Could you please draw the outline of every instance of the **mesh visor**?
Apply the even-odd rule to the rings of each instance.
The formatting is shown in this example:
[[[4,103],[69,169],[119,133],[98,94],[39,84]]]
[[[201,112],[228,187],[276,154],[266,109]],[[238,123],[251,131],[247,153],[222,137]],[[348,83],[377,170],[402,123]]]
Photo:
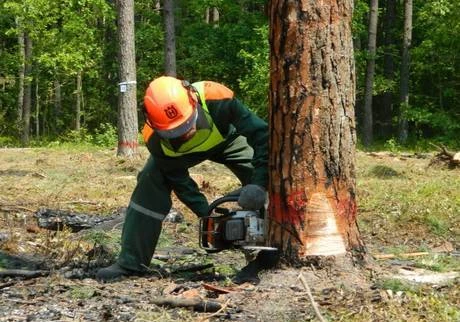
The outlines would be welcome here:
[[[197,109],[196,107],[193,112],[189,118],[183,123],[177,127],[172,129],[167,130],[163,130],[155,129],[156,133],[163,138],[167,139],[171,139],[178,138],[186,133],[193,127],[196,122],[198,116]]]

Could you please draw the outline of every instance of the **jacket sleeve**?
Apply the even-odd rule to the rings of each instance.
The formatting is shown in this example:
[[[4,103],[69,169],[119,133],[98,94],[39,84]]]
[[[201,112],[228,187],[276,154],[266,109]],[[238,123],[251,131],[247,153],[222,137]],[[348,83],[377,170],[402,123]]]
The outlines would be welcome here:
[[[235,98],[223,100],[219,103],[219,107],[215,109],[217,116],[215,119],[217,126],[225,128],[228,123],[232,125],[236,129],[236,133],[246,137],[249,145],[253,148],[254,152],[252,163],[255,169],[251,179],[251,183],[259,185],[266,188],[268,184],[268,124],[247,108],[242,102]]]
[[[195,181],[191,178],[187,169],[177,169],[173,172],[169,172],[165,173],[166,179],[172,188],[178,199],[194,212],[197,216],[202,217],[207,215],[208,209],[208,202],[205,196],[199,190],[199,188]]]

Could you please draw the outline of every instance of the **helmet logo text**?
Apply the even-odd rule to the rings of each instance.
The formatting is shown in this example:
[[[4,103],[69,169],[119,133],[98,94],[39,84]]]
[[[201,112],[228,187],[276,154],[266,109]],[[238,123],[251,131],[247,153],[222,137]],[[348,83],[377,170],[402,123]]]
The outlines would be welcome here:
[[[177,117],[178,116],[178,112],[174,106],[172,104],[164,109],[164,111],[166,115],[169,119],[173,119]]]

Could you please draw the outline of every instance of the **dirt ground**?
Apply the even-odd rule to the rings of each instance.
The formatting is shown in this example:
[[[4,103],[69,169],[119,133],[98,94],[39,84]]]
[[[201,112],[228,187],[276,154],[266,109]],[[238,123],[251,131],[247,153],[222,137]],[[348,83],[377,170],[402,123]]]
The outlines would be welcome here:
[[[198,245],[198,220],[176,199],[173,205],[175,211],[183,216],[182,222],[166,222],[149,275],[103,284],[93,280],[97,269],[112,262],[119,247],[120,223],[104,230],[88,229],[73,233],[68,227],[57,232],[37,227],[36,213],[45,209],[58,210],[91,216],[117,216],[127,204],[139,170],[148,156],[145,150],[135,161],[116,158],[114,150],[24,149],[0,149],[0,321],[297,321],[460,321],[459,254],[459,221],[460,197],[458,193],[460,171],[443,169],[427,170],[428,159],[396,156],[389,154],[371,155],[362,153],[358,154],[358,195],[361,199],[360,216],[361,233],[369,253],[369,261],[366,266],[357,266],[342,270],[326,265],[292,268],[283,266],[260,274],[260,284],[233,285],[231,279],[247,262],[240,251],[226,251],[216,254],[206,254]],[[206,162],[191,170],[191,175],[211,201],[238,187],[236,180],[224,167]],[[428,174],[448,184],[448,188],[431,184],[422,185],[423,198],[434,198],[433,203],[419,208],[420,200],[414,198],[410,211],[404,210],[419,179]],[[168,299],[199,300],[186,307],[159,306],[159,301]],[[402,200],[391,199],[396,186],[401,188]],[[443,218],[430,218],[437,208],[442,210]],[[377,187],[385,188],[376,200]],[[400,175],[397,179],[387,179],[393,175],[391,170]],[[445,189],[438,196],[431,189]],[[384,172],[371,172],[383,165]],[[17,273],[15,277],[1,272]]]

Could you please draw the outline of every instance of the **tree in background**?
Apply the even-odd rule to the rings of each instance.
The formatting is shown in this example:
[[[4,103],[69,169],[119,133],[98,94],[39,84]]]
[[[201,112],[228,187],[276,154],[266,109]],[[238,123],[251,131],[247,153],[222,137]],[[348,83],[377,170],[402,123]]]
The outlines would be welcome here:
[[[174,4],[174,0],[164,0],[163,11],[163,15],[165,30],[165,75],[176,77],[176,51],[175,28],[175,21],[174,14],[175,16]]]
[[[395,34],[396,12],[396,0],[386,0],[384,10],[383,31],[383,49],[384,53],[383,60],[383,74],[384,80],[390,85],[387,86],[382,94],[382,100],[380,110],[378,114],[379,118],[379,125],[377,129],[379,133],[379,138],[387,138],[392,136],[392,119],[394,102],[393,101],[393,93],[392,89],[395,82],[395,58],[397,55],[395,52]]]
[[[373,143],[373,105],[372,107],[373,99],[375,66],[376,46],[378,16],[378,0],[370,0],[370,9],[368,29],[368,39],[367,62],[366,76],[364,100],[364,106],[363,113],[364,111],[363,138],[363,143],[367,148]]]
[[[270,2],[270,68],[271,72],[270,87],[270,142],[269,227],[268,236],[270,245],[280,249],[285,259],[291,263],[301,262],[311,256],[342,255],[351,250],[363,251],[363,243],[360,237],[356,220],[355,153],[356,138],[354,117],[355,85],[354,62],[351,30],[352,0],[323,2],[275,0]]]
[[[400,104],[398,134],[399,141],[402,143],[406,143],[408,136],[408,121],[406,113],[409,108],[409,82],[410,76],[409,72],[410,60],[410,50],[412,39],[412,20],[413,0],[404,0],[404,31],[403,35],[402,58],[401,63],[400,86]]]
[[[134,0],[117,0],[118,25],[119,45],[120,83],[120,89],[118,107],[118,146],[117,155],[130,157],[138,154],[138,124],[137,111],[136,88],[135,40],[134,39]]]
[[[32,58],[33,60],[32,51],[33,46],[31,36],[26,32],[24,35],[25,50],[24,51],[24,84],[23,95],[22,104],[23,102],[22,111],[22,119],[21,117],[22,132],[21,141],[24,146],[29,146],[30,136],[29,138],[30,130],[31,107],[32,103]]]

